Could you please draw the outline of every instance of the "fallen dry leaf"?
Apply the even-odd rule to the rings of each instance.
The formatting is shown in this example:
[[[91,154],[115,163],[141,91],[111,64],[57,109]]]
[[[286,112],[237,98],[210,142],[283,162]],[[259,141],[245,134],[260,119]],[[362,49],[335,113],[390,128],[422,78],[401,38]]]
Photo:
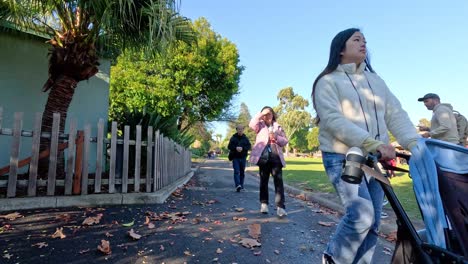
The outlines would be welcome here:
[[[135,233],[133,229],[130,229],[130,231],[128,231],[129,236],[136,240],[140,239],[142,236],[136,233]]]
[[[23,216],[19,213],[17,212],[13,212],[15,213],[12,213],[4,215],[0,215],[0,218],[2,218],[12,221],[16,219],[17,218],[21,217]]]
[[[233,219],[235,221],[245,221],[248,219],[245,217],[238,217],[234,216]]]
[[[150,223],[150,219],[147,215],[146,217],[144,225],[145,224],[146,225]]]
[[[49,245],[45,242],[41,242],[34,244],[31,246],[35,246],[39,248],[47,247]]]
[[[149,229],[154,229],[155,228],[155,224],[151,223],[149,223],[148,226]]]
[[[252,238],[257,239],[260,237],[261,233],[261,228],[260,224],[256,223],[255,223],[248,226],[249,234]]]
[[[296,198],[301,200],[306,201],[307,200],[305,194],[298,194],[300,195],[296,195]]]
[[[189,256],[191,256],[192,255],[190,251],[184,251],[184,255]]]
[[[83,221],[82,225],[89,225],[98,224],[100,221],[103,215],[104,214],[98,214],[94,217],[88,217]]]
[[[336,222],[329,222],[319,221],[318,224],[323,226],[330,227],[336,224],[334,223]]]
[[[218,248],[217,247],[216,253],[219,254],[223,253],[222,249]]]
[[[239,208],[235,208],[235,211],[239,212],[243,212],[244,210],[244,208],[243,208],[237,207]]]
[[[247,248],[259,247],[262,245],[257,240],[249,238],[242,238],[238,243]]]
[[[202,232],[209,232],[210,230],[206,228],[200,228],[198,229]]]
[[[88,248],[86,249],[81,250],[80,249],[79,254],[83,254],[88,252],[91,250]]]
[[[160,245],[160,251],[164,251],[165,249],[166,248],[162,245]]]
[[[8,253],[6,254],[5,255],[4,253],[3,258],[10,259],[13,255]]]
[[[262,252],[260,251],[255,251],[253,252],[254,256],[258,256],[261,255]]]
[[[97,249],[103,253],[108,255],[111,254],[110,243],[109,241],[105,240],[101,240],[101,245],[98,245]]]
[[[63,234],[63,227],[59,228],[56,228],[56,229],[55,233],[50,236],[53,238],[58,238],[63,239],[67,236]]]
[[[279,250],[274,250],[274,253],[278,255],[280,254]]]

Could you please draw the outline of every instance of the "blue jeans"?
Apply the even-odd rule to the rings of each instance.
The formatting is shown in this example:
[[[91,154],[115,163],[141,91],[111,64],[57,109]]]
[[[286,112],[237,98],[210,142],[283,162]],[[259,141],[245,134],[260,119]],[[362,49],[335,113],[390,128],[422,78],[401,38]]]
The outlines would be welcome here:
[[[244,188],[245,169],[246,163],[246,159],[245,157],[243,158],[235,158],[232,160],[232,164],[234,172],[234,177],[235,187],[239,186],[240,184],[241,188]]]
[[[325,253],[331,256],[337,264],[371,263],[378,237],[378,229],[380,222],[380,217],[384,193],[378,181],[371,177],[363,177],[361,184],[351,184],[346,182],[341,179],[343,165],[345,161],[345,155],[336,153],[323,152],[322,156],[324,167],[329,178],[340,198],[345,210],[345,214],[340,221],[334,234],[329,242]]]

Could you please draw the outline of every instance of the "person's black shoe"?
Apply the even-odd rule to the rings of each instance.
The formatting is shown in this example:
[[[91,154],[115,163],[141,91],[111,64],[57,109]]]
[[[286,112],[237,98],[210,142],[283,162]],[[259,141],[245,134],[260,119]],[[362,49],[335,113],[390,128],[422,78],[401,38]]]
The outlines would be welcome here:
[[[322,257],[322,264],[335,264],[335,263],[332,258],[332,257],[326,254],[323,254]]]

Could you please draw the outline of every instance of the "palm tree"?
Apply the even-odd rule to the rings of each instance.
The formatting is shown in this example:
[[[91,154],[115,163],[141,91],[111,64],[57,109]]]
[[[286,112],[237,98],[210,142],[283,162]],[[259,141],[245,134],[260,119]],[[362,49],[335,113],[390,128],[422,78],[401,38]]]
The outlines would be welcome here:
[[[176,0],[2,0],[0,4],[0,23],[7,23],[20,30],[31,30],[47,34],[50,38],[49,64],[48,79],[43,86],[42,90],[49,93],[42,120],[42,132],[51,132],[53,113],[60,113],[60,132],[63,133],[68,109],[73,97],[75,89],[80,81],[86,80],[98,73],[99,55],[105,55],[110,58],[114,58],[122,51],[126,49],[142,49],[151,54],[162,50],[172,41],[176,39],[190,41],[193,37],[187,18],[182,17],[177,13],[178,7]],[[41,162],[39,170],[40,175],[47,172],[47,162]],[[48,148],[50,142],[46,139],[41,139],[41,150]],[[58,167],[58,173],[63,172],[63,168]]]

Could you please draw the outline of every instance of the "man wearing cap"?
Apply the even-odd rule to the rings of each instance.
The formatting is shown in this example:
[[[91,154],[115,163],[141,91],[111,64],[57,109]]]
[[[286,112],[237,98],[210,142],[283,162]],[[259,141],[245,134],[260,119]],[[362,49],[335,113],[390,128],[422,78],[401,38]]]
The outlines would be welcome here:
[[[459,137],[458,133],[456,120],[453,112],[453,108],[450,104],[444,103],[440,103],[440,98],[437,94],[429,93],[418,99],[418,101],[423,102],[427,109],[433,111],[433,115],[431,121],[431,128],[419,126],[420,131],[425,131],[422,134],[423,137],[427,138],[429,137],[457,144],[459,143]]]

